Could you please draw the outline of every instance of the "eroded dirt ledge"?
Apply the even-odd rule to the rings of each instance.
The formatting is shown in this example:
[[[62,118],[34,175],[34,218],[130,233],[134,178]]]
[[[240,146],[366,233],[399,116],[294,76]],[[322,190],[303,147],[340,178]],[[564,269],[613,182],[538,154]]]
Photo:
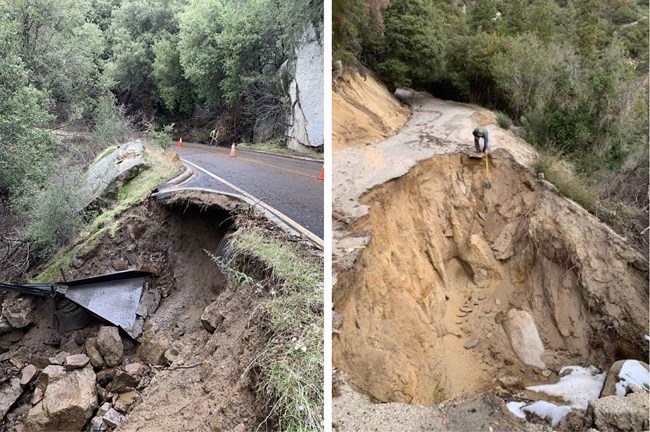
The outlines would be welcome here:
[[[362,197],[360,204],[369,206],[369,213],[348,227],[349,236],[366,236],[370,239],[352,267],[341,265],[333,303],[340,320],[338,334],[333,337],[334,365],[349,374],[352,385],[382,403],[396,401],[429,405],[451,398],[476,394],[497,385],[496,379],[504,378],[522,383],[557,380],[557,368],[569,364],[593,364],[606,369],[616,358],[648,358],[642,336],[648,332],[648,270],[646,261],[619,236],[579,206],[563,198],[504,151],[497,151],[491,161],[492,189],[485,189],[485,171],[481,161],[472,159],[461,153],[439,156],[418,163],[408,174],[376,187]],[[515,314],[527,313],[532,317],[543,346],[540,364],[530,360],[527,366],[517,354],[516,341]],[[543,369],[553,371],[544,378],[539,374]]]

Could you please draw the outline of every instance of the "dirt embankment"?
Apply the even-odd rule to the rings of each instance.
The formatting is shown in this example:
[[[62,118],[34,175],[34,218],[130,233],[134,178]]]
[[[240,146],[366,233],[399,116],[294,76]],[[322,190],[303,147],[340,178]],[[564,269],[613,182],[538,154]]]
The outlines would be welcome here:
[[[648,309],[648,263],[627,241],[575,203],[562,197],[553,186],[537,177],[529,168],[536,150],[512,133],[496,126],[494,115],[481,107],[445,101],[415,91],[411,102],[412,114],[404,126],[388,138],[368,145],[346,147],[333,154],[333,228],[334,310],[333,363],[336,368],[333,407],[336,430],[391,430],[398,426],[404,430],[517,430],[550,430],[546,424],[534,424],[512,416],[503,401],[536,401],[544,397],[524,387],[558,382],[561,366],[594,364],[606,372],[616,359],[647,359]],[[489,129],[492,153],[488,173],[483,160],[469,157],[473,150],[472,128],[480,125]],[[554,430],[586,430],[595,424],[579,409]],[[564,406],[567,400],[547,399]],[[485,186],[489,175],[491,189]]]
[[[334,364],[350,375],[352,384],[379,401],[429,404],[478,393],[495,386],[497,378],[514,379],[521,385],[556,380],[559,367],[569,364],[593,364],[605,369],[618,358],[647,358],[643,341],[648,321],[647,264],[622,239],[576,204],[564,199],[503,151],[497,152],[491,160],[492,189],[485,188],[486,175],[483,162],[461,154],[440,156],[418,164],[404,176],[371,190],[361,201],[369,207],[369,216],[356,222],[351,231],[371,233],[369,245],[361,252],[353,268],[341,274],[334,295],[334,306],[343,323],[333,342]],[[536,349],[531,333],[538,333],[542,343],[537,358],[529,358]],[[543,368],[553,373],[545,377],[538,375]]]
[[[148,316],[140,345],[121,334],[124,351],[116,367],[87,367],[97,379],[93,413],[107,401],[124,416],[118,430],[157,430],[216,431],[253,430],[270,419],[267,404],[256,395],[257,375],[251,366],[267,342],[268,336],[261,314],[255,314],[265,294],[252,287],[229,282],[206,251],[219,256],[233,220],[233,216],[207,199],[185,197],[182,201],[162,205],[152,200],[135,206],[122,214],[113,233],[107,231],[93,249],[76,258],[77,267],[65,271],[68,279],[111,272],[124,267],[141,268],[156,272],[148,284],[158,293],[160,301]],[[52,362],[47,358],[63,351],[69,354],[89,353],[87,339],[97,334],[99,323],[81,330],[59,334],[53,322],[54,299],[36,299],[35,321],[24,333],[0,335],[0,382],[20,374],[25,365],[36,365],[37,372]],[[9,413],[0,422],[1,430],[33,430],[35,424],[53,424],[51,418],[32,419],[38,400],[33,394],[38,391],[38,384],[25,384],[17,401],[10,401]],[[118,372],[135,364],[142,366],[147,373],[130,384],[128,405],[116,401],[125,397],[111,383]],[[83,416],[76,423],[91,419]]]
[[[346,70],[334,83],[332,97],[332,145],[335,152],[350,146],[375,142],[391,135],[408,121],[409,110],[398,101],[379,80],[371,74],[362,75],[355,71]]]

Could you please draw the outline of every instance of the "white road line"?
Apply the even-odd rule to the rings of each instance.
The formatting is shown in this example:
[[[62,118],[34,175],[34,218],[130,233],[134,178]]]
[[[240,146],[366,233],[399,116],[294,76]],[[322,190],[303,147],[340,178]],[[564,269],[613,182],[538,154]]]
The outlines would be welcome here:
[[[289,225],[304,235],[322,248],[324,247],[324,241],[304,227],[278,210],[274,208],[240,188],[225,180],[219,177],[207,170],[185,159],[181,158],[183,162],[188,164],[203,172],[209,176],[221,182],[239,193],[252,200],[267,210],[283,220]]]

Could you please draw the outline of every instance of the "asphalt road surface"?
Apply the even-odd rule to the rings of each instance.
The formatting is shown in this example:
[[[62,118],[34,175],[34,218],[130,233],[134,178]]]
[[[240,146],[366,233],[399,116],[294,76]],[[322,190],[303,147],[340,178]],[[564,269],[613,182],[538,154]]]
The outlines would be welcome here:
[[[230,148],[218,147],[211,147],[201,144],[185,143],[183,148],[173,147],[183,160],[193,163],[214,175],[228,182],[290,218],[322,240],[324,236],[324,182],[318,178],[324,162],[293,158],[277,155],[242,150],[238,149],[236,157],[229,157]],[[186,186],[208,188],[233,193],[241,193],[191,165],[190,166],[198,175],[189,182]]]

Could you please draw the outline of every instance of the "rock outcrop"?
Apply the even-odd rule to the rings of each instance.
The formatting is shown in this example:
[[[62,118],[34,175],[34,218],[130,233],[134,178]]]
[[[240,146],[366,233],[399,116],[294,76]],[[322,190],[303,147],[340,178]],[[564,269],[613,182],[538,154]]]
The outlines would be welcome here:
[[[288,123],[290,125],[287,131],[288,140],[287,144],[289,148],[300,151],[311,151],[318,147],[322,147],[324,143],[324,112],[323,99],[324,95],[323,80],[323,70],[324,60],[323,53],[322,34],[318,34],[311,25],[305,32],[300,45],[296,52],[296,57],[293,69],[291,78],[286,89],[290,99],[291,105],[290,117]]]
[[[114,150],[106,153],[99,159],[94,162],[89,168],[85,175],[86,197],[85,207],[91,204],[96,204],[100,207],[104,207],[105,203],[110,204],[116,202],[118,197],[119,186],[135,177],[145,168],[144,153],[144,145],[139,139],[119,146]]]

